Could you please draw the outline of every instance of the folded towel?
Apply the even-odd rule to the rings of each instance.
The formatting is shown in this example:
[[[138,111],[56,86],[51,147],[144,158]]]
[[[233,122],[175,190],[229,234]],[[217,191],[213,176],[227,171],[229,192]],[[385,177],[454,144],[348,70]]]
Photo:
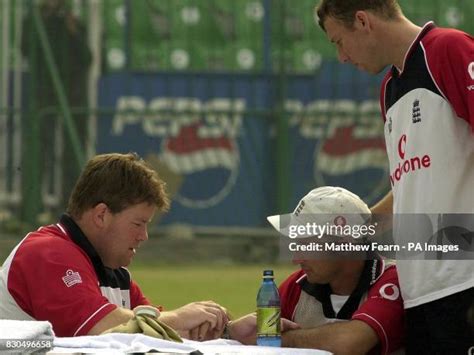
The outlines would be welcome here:
[[[134,317],[127,322],[105,331],[101,334],[116,333],[126,333],[130,334],[139,333],[156,338],[166,340],[177,342],[182,342],[181,338],[175,330],[159,320],[157,316],[159,312],[154,309],[149,309],[154,312],[147,313],[147,306],[141,306],[140,312],[136,312]]]
[[[50,349],[52,346],[54,334],[51,323],[44,321],[7,320],[0,320],[0,352],[9,351],[14,352],[29,353],[38,352],[36,351],[44,352]]]
[[[0,320],[0,339],[36,339],[42,336],[53,338],[54,336],[51,323],[47,321],[37,321],[15,320]]]

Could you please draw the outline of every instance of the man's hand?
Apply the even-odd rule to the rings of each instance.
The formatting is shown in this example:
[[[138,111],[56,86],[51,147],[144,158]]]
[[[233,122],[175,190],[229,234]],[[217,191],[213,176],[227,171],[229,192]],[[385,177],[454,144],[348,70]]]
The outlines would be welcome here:
[[[238,319],[234,321],[229,322],[228,326],[230,338],[238,341],[246,345],[252,345],[256,344],[257,321],[255,313],[251,313]],[[300,325],[282,317],[281,322],[281,329],[282,333],[286,331],[291,330],[300,329]]]
[[[195,340],[202,340],[213,339],[221,335],[229,319],[227,310],[223,307],[212,301],[204,301],[200,302],[195,302],[191,303],[172,311],[161,313],[160,320],[172,327],[183,337]]]

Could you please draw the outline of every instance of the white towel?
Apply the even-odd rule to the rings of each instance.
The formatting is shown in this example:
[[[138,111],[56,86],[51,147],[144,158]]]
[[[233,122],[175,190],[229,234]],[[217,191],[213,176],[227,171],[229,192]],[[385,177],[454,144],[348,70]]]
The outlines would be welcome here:
[[[43,353],[49,350],[53,345],[53,340],[54,334],[51,323],[44,321],[10,320],[0,320],[0,353],[9,352],[20,353],[24,354],[41,352]]]
[[[286,348],[278,347],[256,346],[241,345],[239,342],[227,340],[222,341],[220,340],[213,340],[200,343],[194,342],[199,351],[206,355],[231,355],[240,354],[245,355],[249,354],[256,355],[331,355],[332,353],[320,350],[312,349],[306,349]]]
[[[54,336],[51,323],[47,321],[37,321],[15,320],[0,320],[0,339],[5,340],[13,339],[20,340],[27,340],[48,339],[52,339]]]
[[[141,334],[132,334],[110,333],[97,336],[86,336],[63,338],[55,338],[54,343],[53,353],[88,353],[109,354],[126,353],[158,351],[167,353],[180,354],[188,354],[195,351],[199,351],[206,355],[225,354],[236,354],[285,355],[326,355],[331,353],[312,349],[273,348],[267,347],[247,346],[241,345],[238,341],[220,339],[203,342],[199,342],[183,339],[185,343],[177,343],[151,337]]]
[[[139,334],[110,333],[96,336],[62,337],[54,338],[54,352],[61,352],[69,350],[69,352],[108,352],[113,353],[113,350],[124,353],[141,352],[147,352],[154,350],[163,352],[188,354],[198,349],[192,346],[151,337]],[[88,349],[88,351],[83,350]]]

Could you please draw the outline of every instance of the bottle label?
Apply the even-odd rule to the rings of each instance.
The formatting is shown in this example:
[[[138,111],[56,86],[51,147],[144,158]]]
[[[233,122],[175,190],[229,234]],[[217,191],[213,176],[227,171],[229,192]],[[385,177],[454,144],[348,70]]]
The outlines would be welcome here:
[[[280,307],[266,307],[264,308],[257,308],[257,336],[280,336]]]

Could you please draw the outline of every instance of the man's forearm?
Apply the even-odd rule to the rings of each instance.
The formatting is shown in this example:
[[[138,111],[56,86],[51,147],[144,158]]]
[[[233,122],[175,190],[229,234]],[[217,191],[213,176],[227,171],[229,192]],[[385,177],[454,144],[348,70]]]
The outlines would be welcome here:
[[[303,348],[312,348],[330,351],[337,355],[352,354],[365,354],[378,343],[378,338],[374,330],[364,322],[356,320],[333,323],[314,328],[288,331],[282,334],[282,345],[286,347]]]
[[[122,324],[127,322],[134,317],[133,311],[124,308],[118,307],[113,311],[108,314],[98,322],[91,329],[88,333],[88,335],[98,335],[107,330],[115,327]]]
[[[169,326],[173,328],[178,329],[182,327],[181,323],[180,325],[179,322],[179,318],[174,311],[167,311],[165,312],[161,312],[160,318],[160,322],[161,321],[165,323]]]
[[[387,193],[387,195],[373,206],[370,209],[373,215],[374,214],[392,214],[393,212],[393,196],[392,191],[391,191]]]

